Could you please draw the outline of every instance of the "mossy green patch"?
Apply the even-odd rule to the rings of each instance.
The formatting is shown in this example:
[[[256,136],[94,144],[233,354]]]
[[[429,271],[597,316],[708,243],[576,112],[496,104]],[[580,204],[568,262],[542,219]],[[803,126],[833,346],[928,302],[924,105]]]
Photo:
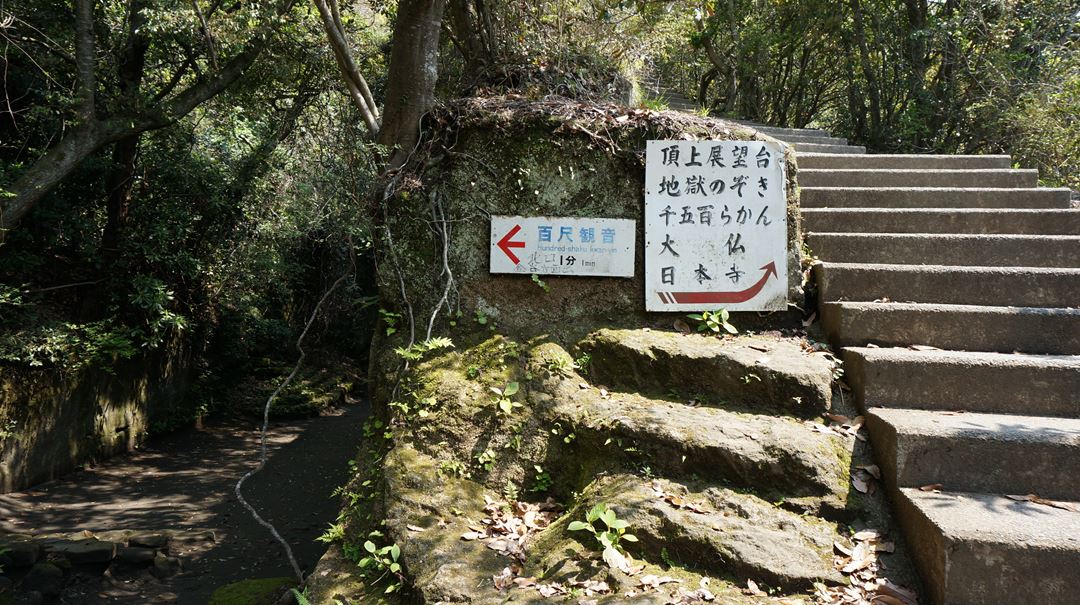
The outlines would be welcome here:
[[[215,590],[210,599],[208,605],[271,605],[282,595],[284,590],[295,585],[295,580],[291,577],[279,577],[275,578],[251,579],[226,585]]]

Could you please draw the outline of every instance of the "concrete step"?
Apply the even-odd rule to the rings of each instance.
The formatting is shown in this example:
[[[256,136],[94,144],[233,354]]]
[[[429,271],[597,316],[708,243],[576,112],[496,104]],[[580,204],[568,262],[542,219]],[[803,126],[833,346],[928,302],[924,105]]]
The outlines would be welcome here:
[[[799,185],[803,187],[983,187],[1006,188],[1033,188],[1038,186],[1038,170],[990,169],[963,169],[959,170],[939,169],[799,169],[798,174]]]
[[[900,302],[912,302],[1002,306],[1067,307],[1080,304],[1080,268],[978,267],[927,265],[868,264],[823,262],[813,267],[821,301],[871,301],[885,299]]]
[[[848,144],[847,138],[815,135],[793,134],[788,134],[784,135],[771,135],[787,143],[796,144],[800,143],[822,145],[836,145],[843,146]]]
[[[1030,355],[899,348],[850,347],[843,350],[844,380],[850,386],[860,408],[877,407],[967,411],[1000,414],[1020,414],[1080,418],[1080,356]]]
[[[1080,236],[1052,235],[911,234],[851,233],[811,232],[806,237],[807,244],[815,255],[822,260],[837,262],[894,264],[928,264],[974,266],[1074,267],[1080,267]]]
[[[1032,502],[1020,502],[995,494],[945,492],[935,493],[906,488],[899,491],[895,499],[895,510],[904,529],[912,560],[916,563],[931,602],[936,605],[985,605],[993,603],[1061,604],[1078,602],[1080,588],[1080,514]]]
[[[860,346],[870,343],[880,346],[926,345],[946,349],[998,352],[1018,352],[1044,354],[1080,354],[1080,308],[1005,307],[919,303],[826,302],[820,306],[822,324],[831,342],[839,347]]]
[[[866,154],[866,148],[862,146],[803,143],[794,143],[793,146],[797,153],[797,159],[804,153],[852,154]]]
[[[1033,493],[1045,498],[1080,501],[1080,419],[902,409],[871,408],[866,411],[866,423],[886,485],[900,487],[918,487],[940,483],[944,490],[978,492],[1004,495]]]
[[[804,230],[824,232],[999,234],[1039,234],[1080,235],[1080,209],[994,209],[976,208],[946,209],[846,208],[808,208],[803,210]]]
[[[922,155],[916,154],[902,155],[870,154],[853,156],[849,154],[829,154],[805,153],[798,156],[799,169],[1007,169],[1012,167],[1010,155]]]
[[[950,187],[930,188],[874,186],[870,187],[809,187],[801,183],[800,203],[803,208],[838,207],[903,208],[1051,208],[1070,209],[1070,191],[1066,189],[1042,188],[954,188]]]
[[[763,126],[754,126],[754,128],[760,132],[767,134],[776,138],[782,139],[787,136],[831,137],[831,134],[825,130],[812,128],[794,128]]]

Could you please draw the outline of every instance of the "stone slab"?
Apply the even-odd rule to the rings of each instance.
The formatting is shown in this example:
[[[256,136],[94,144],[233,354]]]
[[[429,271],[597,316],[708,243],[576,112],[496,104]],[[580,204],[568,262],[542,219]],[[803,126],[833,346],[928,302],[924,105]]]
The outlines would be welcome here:
[[[945,490],[1009,494],[1037,494],[1046,498],[1080,500],[1080,427],[1080,419],[881,408],[869,408],[866,414],[867,426],[887,484],[903,487],[917,487],[941,483]]]
[[[906,528],[906,537],[932,602],[936,605],[981,605],[992,603],[1073,603],[1080,591],[1080,514],[1030,502],[1019,502],[1000,495],[950,492],[934,493],[902,488],[897,496],[897,510]]]
[[[834,364],[826,357],[803,350],[795,340],[745,336],[721,339],[711,336],[651,330],[626,330],[604,329],[590,335],[578,345],[591,355],[589,370],[593,381],[607,386],[656,393],[676,392],[692,396],[712,397],[732,402],[768,407],[804,416],[819,415],[830,408]]]

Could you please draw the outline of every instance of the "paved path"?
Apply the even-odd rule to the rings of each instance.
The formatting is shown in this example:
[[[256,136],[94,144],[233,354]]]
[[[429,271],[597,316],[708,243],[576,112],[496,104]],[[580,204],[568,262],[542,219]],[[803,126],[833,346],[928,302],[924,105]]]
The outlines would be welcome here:
[[[184,571],[166,582],[149,579],[107,579],[99,586],[74,587],[62,601],[72,603],[170,603],[204,605],[215,588],[238,580],[292,575],[287,562],[267,531],[250,519],[232,494],[234,482],[257,461],[258,434],[255,420],[221,422],[199,430],[185,430],[154,441],[132,455],[118,457],[97,466],[23,492],[0,495],[0,531],[27,533],[98,531],[114,529],[162,530],[177,529],[213,530],[217,541],[192,547],[183,554]],[[271,456],[267,467],[245,485],[245,495],[291,544],[304,570],[313,568],[326,545],[313,541],[335,518],[341,506],[329,494],[347,478],[347,464],[361,439],[361,426],[368,409],[366,404],[346,407],[326,416],[271,425]]]

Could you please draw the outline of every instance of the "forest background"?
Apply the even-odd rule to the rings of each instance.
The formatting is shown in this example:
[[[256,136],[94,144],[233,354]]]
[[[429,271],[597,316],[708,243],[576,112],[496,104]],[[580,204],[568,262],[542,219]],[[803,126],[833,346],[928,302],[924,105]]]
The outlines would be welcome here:
[[[1024,167],[1039,168],[1043,183],[1080,189],[1080,10],[1073,0],[721,0],[714,2],[574,0],[511,1],[471,0],[347,3],[288,0],[1,0],[0,45],[3,84],[0,117],[0,366],[71,370],[112,363],[183,339],[198,353],[197,415],[219,412],[221,395],[260,358],[293,358],[289,348],[321,294],[343,273],[349,276],[312,332],[321,349],[362,360],[377,311],[392,324],[398,310],[380,309],[374,297],[372,244],[381,223],[378,190],[415,137],[431,102],[455,97],[512,93],[534,98],[554,94],[591,101],[623,100],[662,110],[658,90],[675,90],[700,103],[703,112],[793,127],[820,126],[876,152],[1009,153]]]

